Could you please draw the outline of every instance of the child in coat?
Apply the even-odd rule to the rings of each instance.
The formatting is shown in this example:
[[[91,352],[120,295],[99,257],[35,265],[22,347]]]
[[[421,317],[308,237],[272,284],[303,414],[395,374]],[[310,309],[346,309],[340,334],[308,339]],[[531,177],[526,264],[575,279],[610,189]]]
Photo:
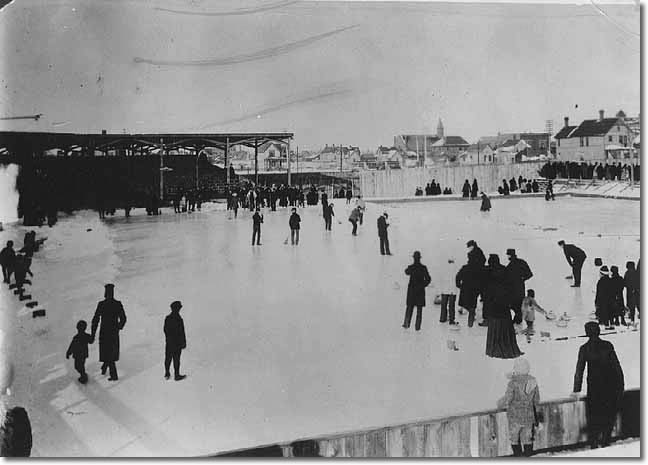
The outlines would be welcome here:
[[[527,327],[525,331],[528,336],[533,335],[535,332],[533,327],[535,319],[535,310],[536,310],[546,315],[547,312],[536,302],[535,297],[535,293],[533,289],[529,289],[527,292],[527,296],[523,298],[521,309],[522,307],[522,314],[525,321]]]
[[[539,390],[536,379],[530,375],[530,363],[524,358],[517,358],[514,363],[513,372],[508,375],[509,380],[505,396],[498,401],[498,407],[506,409],[511,446],[513,450],[514,456],[531,456],[533,451],[534,429],[537,422],[537,413],[540,400]]]
[[[86,321],[80,320],[77,324],[77,333],[72,340],[66,354],[66,359],[69,359],[71,355],[74,359],[74,366],[76,370],[80,375],[78,381],[82,384],[86,384],[88,380],[87,374],[85,370],[85,361],[88,357],[88,345],[94,341],[90,334],[86,333],[87,325]]]

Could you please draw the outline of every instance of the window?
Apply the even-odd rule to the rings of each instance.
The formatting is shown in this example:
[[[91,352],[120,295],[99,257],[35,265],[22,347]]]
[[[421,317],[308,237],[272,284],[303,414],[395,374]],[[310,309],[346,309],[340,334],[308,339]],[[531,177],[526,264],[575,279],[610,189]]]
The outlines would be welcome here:
[[[589,137],[587,137],[585,138],[586,146],[589,146]]]
[[[558,139],[557,142],[557,146],[560,147],[560,139]]]
[[[584,138],[582,137],[580,137],[580,146],[583,147],[584,145]]]
[[[613,136],[609,136],[608,138],[608,142],[613,142]]]

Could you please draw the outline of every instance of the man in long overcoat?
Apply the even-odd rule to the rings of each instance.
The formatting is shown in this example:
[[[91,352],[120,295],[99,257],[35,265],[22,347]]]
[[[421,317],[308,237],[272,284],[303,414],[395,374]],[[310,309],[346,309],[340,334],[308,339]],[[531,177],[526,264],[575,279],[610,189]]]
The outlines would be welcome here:
[[[183,320],[179,313],[182,306],[181,301],[175,301],[171,303],[171,313],[166,316],[164,324],[165,342],[165,379],[170,379],[170,366],[172,361],[174,368],[174,379],[177,381],[183,380],[187,376],[180,374],[180,359],[182,350],[186,348],[186,338]]]
[[[573,396],[577,396],[581,389],[584,370],[587,364],[587,389],[586,410],[588,422],[589,436],[591,447],[595,448],[599,446],[606,447],[609,443],[617,412],[621,402],[624,390],[624,375],[613,346],[609,341],[600,340],[600,326],[595,322],[587,322],[585,326],[585,332],[589,340],[580,347],[574,379]]]
[[[420,262],[421,254],[418,250],[413,253],[414,263],[408,266],[404,273],[410,277],[407,293],[406,310],[403,326],[406,329],[410,327],[414,306],[418,307],[415,327],[416,331],[420,330],[422,319],[422,309],[425,305],[425,288],[430,284],[431,280],[427,267]]]
[[[381,255],[391,255],[389,246],[388,231],[389,223],[387,222],[388,216],[387,212],[384,212],[377,220],[377,226],[380,245],[380,251]]]
[[[515,249],[508,248],[506,253],[509,259],[509,263],[506,268],[509,276],[511,287],[511,305],[515,313],[516,323],[522,323],[522,316],[521,305],[526,293],[525,286],[525,281],[531,278],[533,274],[529,266],[526,261],[517,257]]]
[[[94,341],[97,329],[101,322],[99,333],[99,344],[100,360],[102,364],[101,372],[105,375],[107,368],[110,374],[109,381],[116,381],[118,378],[115,362],[119,360],[119,331],[122,330],[126,322],[126,317],[123,306],[120,301],[114,299],[114,284],[105,284],[105,299],[99,302],[94,316],[92,320],[92,329],[91,334]]]

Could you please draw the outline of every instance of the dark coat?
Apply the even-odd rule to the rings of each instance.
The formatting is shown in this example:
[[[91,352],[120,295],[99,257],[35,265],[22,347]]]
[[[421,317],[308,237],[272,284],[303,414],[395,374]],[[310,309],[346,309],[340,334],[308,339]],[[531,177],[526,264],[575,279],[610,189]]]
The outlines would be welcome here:
[[[476,308],[477,304],[477,299],[481,291],[481,285],[483,274],[483,268],[473,263],[469,263],[460,269],[455,278],[456,287],[460,289],[458,305],[463,308],[472,310]]]
[[[605,321],[608,317],[612,315],[615,303],[615,295],[614,284],[608,276],[601,276],[597,284],[596,291],[595,300],[596,314]]]
[[[387,237],[388,233],[388,225],[384,215],[381,215],[377,220],[378,236],[381,237]]]
[[[258,227],[263,223],[263,217],[259,212],[255,212],[252,218],[253,220],[253,226]]]
[[[172,312],[166,316],[164,324],[164,330],[166,341],[166,347],[169,349],[186,349],[186,340],[184,324],[182,318],[178,312]]]
[[[335,217],[332,204],[329,205],[324,205],[323,208],[323,215],[325,219],[331,219],[333,215]]]
[[[480,211],[488,211],[492,208],[490,199],[486,196],[484,196],[486,195],[482,196],[482,201],[480,209]]]
[[[84,359],[88,358],[88,344],[90,344],[92,340],[92,336],[84,332],[80,334],[78,333],[74,336],[66,353],[66,357],[72,356],[75,359]]]
[[[31,453],[32,443],[32,433],[30,421],[27,413],[25,409],[21,407],[15,407],[7,411],[6,417],[2,425],[0,425],[0,456],[5,457],[29,457]]]
[[[301,220],[300,216],[296,213],[292,213],[289,220],[289,225],[291,230],[299,230],[300,228],[300,224]]]
[[[4,247],[0,253],[0,265],[4,266],[13,267],[15,262],[16,255],[14,249],[9,247]]]
[[[471,191],[471,187],[467,180],[463,185],[462,189],[462,193],[463,197],[469,197]]]
[[[512,299],[510,278],[506,268],[502,265],[497,265],[494,267],[487,267],[484,274],[485,287],[483,293],[483,314],[485,318],[504,319],[512,320],[510,312]]]
[[[600,425],[613,418],[619,406],[624,390],[624,377],[622,369],[612,344],[596,337],[591,339],[580,347],[574,378],[573,392],[581,392],[584,371],[587,364],[587,406],[590,413],[590,421]]]
[[[406,275],[410,276],[407,293],[407,299],[406,304],[409,306],[425,306],[425,289],[432,281],[426,266],[420,263],[413,263],[406,268],[405,273]]]
[[[506,268],[510,279],[512,297],[516,297],[521,300],[525,295],[525,281],[531,278],[533,275],[526,261],[516,257],[509,262]]]
[[[640,287],[639,272],[634,269],[630,270],[627,270],[624,276],[624,284],[626,289],[628,293],[631,293],[639,291]]]
[[[571,267],[574,261],[585,261],[586,255],[584,251],[576,246],[572,244],[564,244],[563,249],[564,254]]]
[[[469,263],[472,262],[476,263],[477,265],[482,267],[484,266],[486,262],[486,258],[482,250],[477,246],[475,246],[472,251],[468,252],[468,259]]]
[[[119,360],[120,345],[119,332],[124,326],[126,322],[126,316],[121,302],[114,299],[110,300],[106,299],[99,302],[94,316],[92,322],[92,336],[94,339],[100,320],[101,322],[101,327],[99,331],[99,356],[101,362],[111,362]]]
[[[610,277],[611,285],[611,289],[613,297],[613,315],[622,316],[625,305],[624,303],[623,292],[625,285],[624,279],[619,275]]]

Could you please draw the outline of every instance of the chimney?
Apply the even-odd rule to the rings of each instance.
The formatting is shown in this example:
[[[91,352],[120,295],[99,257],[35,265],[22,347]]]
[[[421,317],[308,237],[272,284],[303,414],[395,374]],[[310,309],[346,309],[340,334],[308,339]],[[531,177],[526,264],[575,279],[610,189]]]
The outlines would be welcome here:
[[[599,122],[602,122],[604,118],[604,110],[599,110]]]
[[[564,117],[564,127],[568,127],[569,125],[569,117]]]

